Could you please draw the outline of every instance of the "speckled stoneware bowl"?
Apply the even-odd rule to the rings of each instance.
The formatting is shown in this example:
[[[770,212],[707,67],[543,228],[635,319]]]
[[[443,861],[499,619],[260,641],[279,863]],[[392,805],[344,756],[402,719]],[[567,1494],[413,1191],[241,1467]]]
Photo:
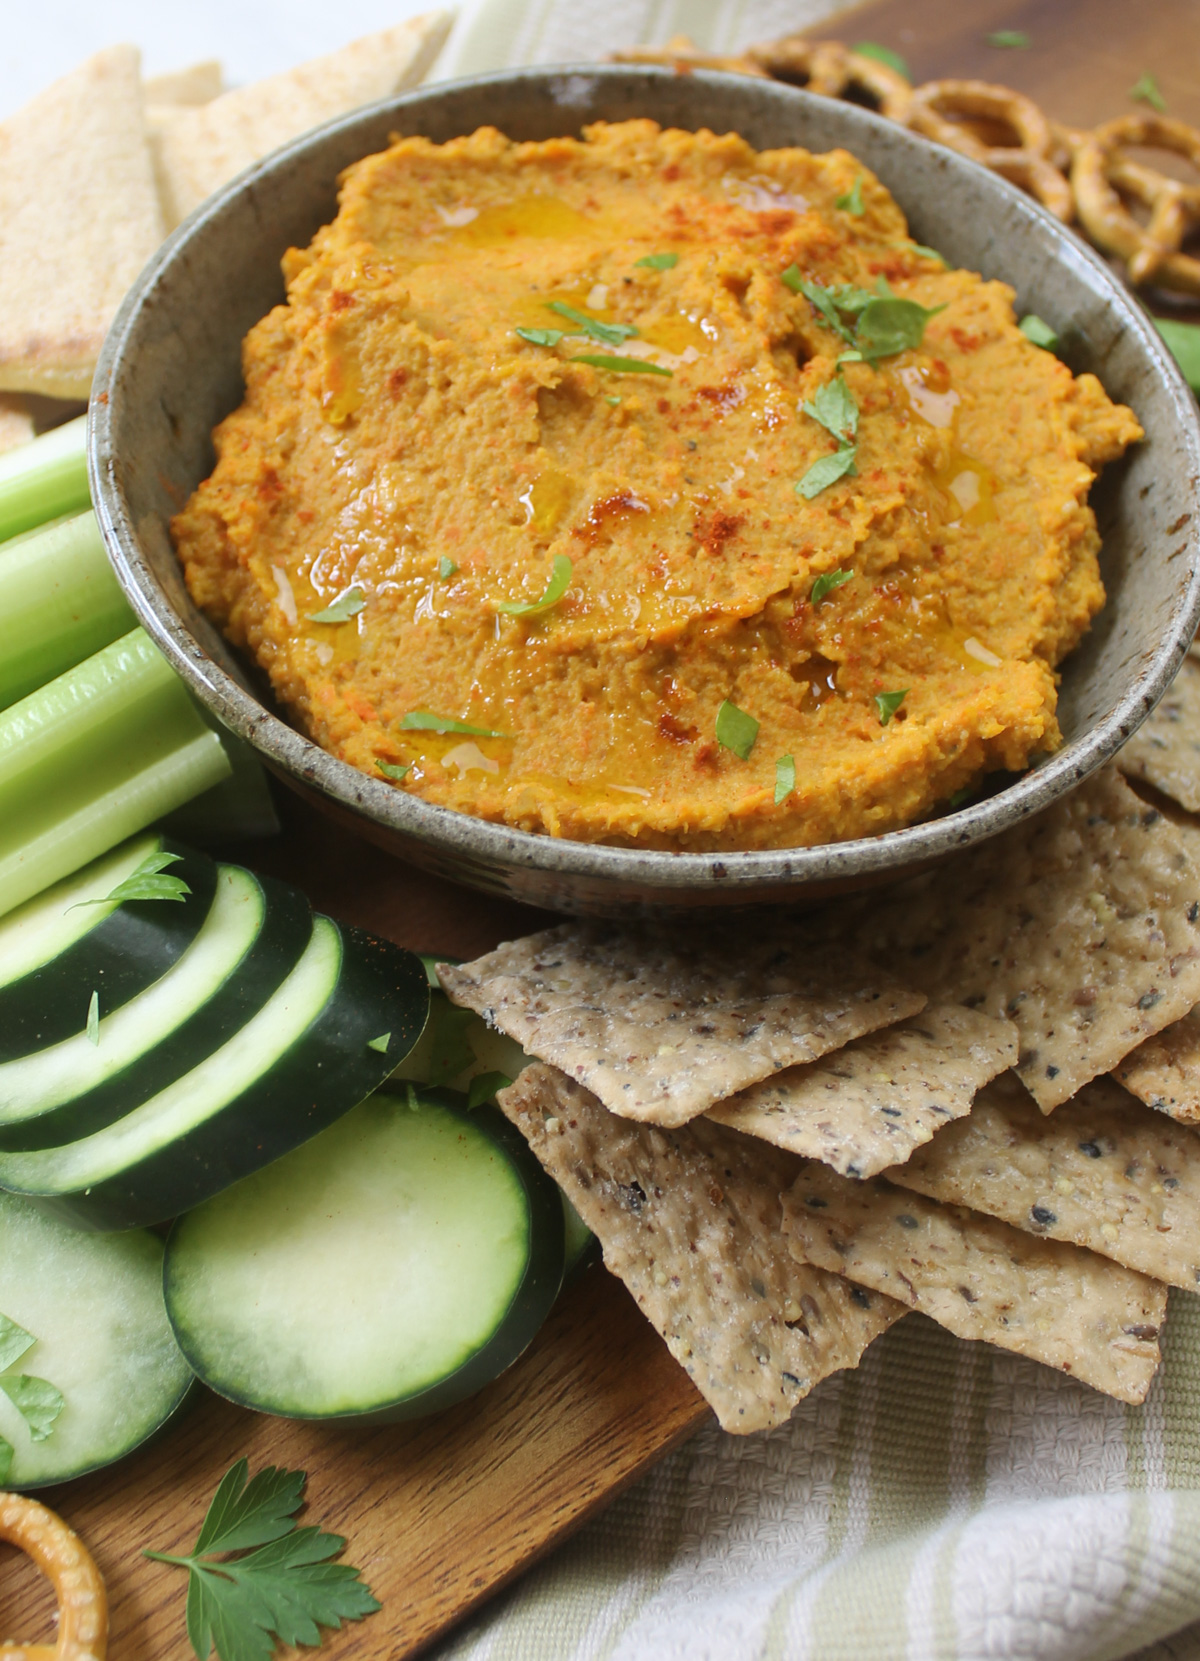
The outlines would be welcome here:
[[[995,176],[860,109],[768,82],[715,73],[591,66],[488,76],[399,97],[322,128],[248,171],[199,209],[160,249],[127,298],[105,344],[92,400],[91,465],[95,506],[119,579],[148,630],[205,706],[255,747],[270,767],[398,855],[454,880],[568,912],[617,915],[688,907],[796,902],[899,874],[978,841],[1042,809],[1113,755],[1169,685],[1200,617],[1197,547],[1200,437],[1194,400],[1151,324],[1103,263],[1043,210]],[[1058,752],[1000,791],[952,815],[874,838],[808,849],[703,855],[609,848],[516,832],[426,803],[323,752],[276,713],[257,670],[239,659],[189,600],[170,541],[167,521],[214,465],[210,429],[241,400],[240,344],[249,327],[284,297],[279,258],[335,215],[338,172],[399,132],[443,141],[490,122],[517,140],[576,134],[588,121],[640,116],[684,128],[739,132],[756,147],[849,148],[883,180],[907,214],[913,235],[958,264],[1011,283],[1021,312],[1035,311],[1061,333],[1072,369],[1096,371],[1113,397],[1135,408],[1147,440],[1104,476],[1093,497],[1103,536],[1102,566],[1109,602],[1064,670],[1059,714],[1066,742]]]

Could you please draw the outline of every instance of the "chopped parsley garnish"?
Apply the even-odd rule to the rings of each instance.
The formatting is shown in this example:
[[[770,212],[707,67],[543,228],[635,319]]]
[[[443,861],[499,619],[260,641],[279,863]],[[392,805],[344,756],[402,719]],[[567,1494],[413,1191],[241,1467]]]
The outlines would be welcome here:
[[[573,567],[570,557],[559,554],[554,557],[551,576],[540,598],[530,603],[510,602],[498,602],[495,607],[498,612],[517,617],[535,616],[544,613],[556,605],[566,592],[572,579]]]
[[[810,594],[811,603],[817,605],[830,593],[852,579],[853,572],[840,569],[819,575],[814,582]]]
[[[939,251],[928,246],[914,242],[910,244],[912,250],[920,256],[936,260],[945,268],[949,265],[945,258]]]
[[[948,807],[952,810],[956,810],[970,800],[974,792],[972,786],[964,786],[952,793],[948,800]]]
[[[458,570],[457,564],[447,556],[441,556],[438,561],[437,574],[439,580],[446,581],[456,574]]]
[[[856,462],[857,445],[840,445],[836,452],[821,458],[812,465],[793,488],[807,500],[811,500],[822,491],[845,476],[857,474]]]
[[[1006,30],[994,31],[988,34],[986,38],[989,45],[999,48],[1022,49],[1030,47],[1031,43],[1031,37],[1027,32],[1020,30]]]
[[[778,758],[775,765],[775,779],[774,804],[779,805],[795,790],[796,776],[794,758],[789,755]]]
[[[645,373],[671,377],[674,372],[668,368],[644,360],[627,357],[591,354],[574,356],[568,361],[588,364],[594,367],[618,373]]]
[[[856,217],[861,217],[865,211],[861,193],[862,181],[862,174],[856,176],[855,181],[850,191],[838,197],[835,201],[835,207],[839,210],[845,211]]]
[[[655,270],[671,270],[678,264],[679,257],[678,253],[672,252],[646,255],[635,262],[635,266],[649,268]]]
[[[884,45],[870,41],[858,43],[852,49],[855,53],[882,63],[893,69],[905,79],[911,81],[911,74],[906,60],[896,51]]]
[[[468,1082],[467,1110],[473,1110],[493,1099],[498,1091],[510,1086],[513,1080],[501,1071],[490,1071],[478,1074]]]
[[[1142,74],[1130,90],[1128,95],[1131,100],[1145,103],[1161,114],[1166,112],[1167,104],[1155,76],[1148,71]]]
[[[600,343],[612,346],[618,346],[628,339],[638,337],[639,330],[632,325],[602,322],[560,301],[548,301],[548,308],[575,324],[580,331]]]
[[[886,726],[899,709],[908,694],[909,688],[875,695],[874,700],[878,713],[881,726]]]
[[[391,1038],[390,1030],[367,1042],[367,1047],[372,1050],[381,1053],[386,1054]]]
[[[536,346],[553,348],[561,341],[566,331],[551,329],[538,329],[517,327],[514,332],[523,340]]]
[[[926,308],[914,301],[887,294],[871,293],[849,284],[829,288],[805,278],[793,264],[782,273],[781,279],[788,288],[806,298],[830,328],[853,349],[838,361],[873,360],[922,345],[926,322],[946,307]],[[843,314],[857,318],[853,331],[844,319]]]
[[[856,437],[860,410],[855,399],[840,373],[821,386],[812,399],[802,404],[802,411],[823,426],[840,444],[849,443]]]
[[[322,1642],[320,1627],[339,1629],[344,1620],[358,1620],[382,1607],[351,1565],[328,1561],[344,1548],[345,1539],[316,1527],[297,1528],[294,1514],[301,1506],[306,1473],[268,1466],[247,1483],[248,1465],[244,1457],[231,1468],[216,1490],[191,1556],[177,1556],[147,1551],[145,1557],[188,1569],[187,1634],[199,1661],[207,1661],[214,1647],[221,1661],[270,1661],[276,1644],[317,1646]]]
[[[1153,322],[1176,360],[1193,391],[1200,391],[1200,326],[1180,321],[1154,318]]]
[[[366,604],[366,593],[360,585],[355,584],[350,586],[334,599],[329,606],[317,613],[309,614],[309,621],[326,624],[339,624],[350,620],[363,610]]]
[[[803,277],[794,263],[782,273],[781,280],[792,292],[803,295],[818,312],[828,325],[848,343],[853,343],[853,334],[839,317],[834,291]],[[843,305],[843,309],[850,310],[848,302]]]
[[[57,1388],[46,1380],[27,1374],[10,1374],[9,1370],[38,1342],[35,1337],[5,1315],[0,1314],[0,1372],[8,1376],[0,1377],[0,1388],[26,1422],[32,1442],[41,1442],[48,1439],[65,1405],[64,1397]],[[8,1481],[16,1449],[4,1438],[0,1436],[0,1485]]]
[[[604,401],[612,407],[616,407],[620,405],[622,401],[621,396],[611,395],[604,395]]]
[[[742,760],[748,759],[757,738],[759,723],[756,719],[725,699],[719,707],[715,724],[715,734],[719,745],[730,750]]]
[[[477,726],[452,718],[444,717],[427,710],[407,711],[400,724],[402,729],[432,731],[439,734],[459,734],[492,738],[504,738],[510,735]]]
[[[404,779],[410,769],[410,764],[390,763],[375,757],[375,766],[385,777],[398,782]]]
[[[173,852],[161,851],[148,856],[135,869],[104,898],[76,903],[81,906],[138,901],[166,900],[182,902],[192,892],[189,886],[182,878],[164,874],[165,868],[181,859],[182,855]]]
[[[1059,344],[1059,335],[1036,314],[1028,314],[1020,320],[1019,327],[1021,332],[1034,345],[1051,352],[1056,352]]]
[[[99,998],[98,991],[93,991],[89,1003],[86,1024],[86,1035],[91,1045],[99,1047]]]

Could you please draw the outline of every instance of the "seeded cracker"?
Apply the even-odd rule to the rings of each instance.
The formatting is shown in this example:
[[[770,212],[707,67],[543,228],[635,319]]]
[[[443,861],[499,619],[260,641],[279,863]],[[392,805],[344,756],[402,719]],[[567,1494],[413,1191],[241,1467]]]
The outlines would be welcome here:
[[[1110,1071],[1136,1046],[1200,1004],[1200,831],[1173,824],[1137,797],[1114,769],[1108,767],[1048,810],[904,887],[866,911],[857,935],[887,968],[937,1001],[954,1000],[1015,1022],[1022,1038],[1017,1072],[1044,1111],[1049,1111],[1099,1074]]]
[[[1115,757],[1116,765],[1128,776],[1143,779],[1191,812],[1200,814],[1200,663],[1191,655],[1186,656],[1177,677],[1157,707]]]
[[[682,1125],[718,1101],[784,1067],[816,1058],[860,1035],[920,1011],[926,998],[840,952],[810,954],[795,946],[792,931],[771,936],[744,927],[708,928],[702,936],[569,923],[507,944],[470,964],[437,969],[446,993],[519,1042],[525,1051],[558,1067],[597,1095],[614,1114],[670,1126]]]
[[[1114,1070],[1114,1076],[1134,1095],[1150,1107],[1158,1110],[1185,1124],[1200,1123],[1200,1013],[1200,1009],[1192,1011],[1136,1048]]]
[[[977,1089],[1017,1061],[1018,1041],[1016,1026],[955,1005],[929,1006],[918,1016],[858,1039],[815,1062],[774,1075],[709,1110],[711,1117],[727,1126],[827,1164],[848,1177],[866,1177],[900,1163],[944,1126],[968,1113]]]
[[[1028,1232],[1071,1242],[1152,1277],[1195,1292],[1200,1284],[1200,1138],[1140,1104],[1109,1079],[1098,1079],[1048,1117],[1041,1114],[1019,1083],[1009,1075],[981,1091],[969,1116],[941,1132],[908,1162],[885,1173],[890,1181],[939,1201],[970,1206]]]
[[[1167,1287],[1073,1245],[1026,1234],[995,1218],[898,1190],[879,1178],[856,1183],[813,1161],[783,1197],[784,1227],[797,1258],[842,1274],[869,1288],[900,1298],[961,1337],[984,1340],[1060,1369],[1119,1399],[1141,1403],[1160,1360],[1158,1333],[1165,1315]]]
[[[434,11],[406,21],[389,30],[357,40],[337,52],[306,63],[292,70],[231,91],[196,107],[171,113],[156,109],[155,160],[164,210],[169,228],[177,224],[203,200],[246,167],[309,129],[355,108],[420,83],[448,35],[452,18],[448,12]]]
[[[746,1433],[780,1424],[821,1378],[857,1363],[869,1342],[905,1312],[894,1300],[852,1288],[842,1277],[796,1262],[782,1245],[780,1194],[797,1167],[788,1155],[704,1121],[669,1132],[612,1116],[592,1094],[554,1069],[534,1064],[497,1100],[601,1242],[606,1266],[623,1281],[729,1432]]]
[[[121,45],[99,53],[47,89],[0,126],[0,388],[67,398],[87,397],[103,338],[123,296],[164,234],[144,128],[138,52]]]

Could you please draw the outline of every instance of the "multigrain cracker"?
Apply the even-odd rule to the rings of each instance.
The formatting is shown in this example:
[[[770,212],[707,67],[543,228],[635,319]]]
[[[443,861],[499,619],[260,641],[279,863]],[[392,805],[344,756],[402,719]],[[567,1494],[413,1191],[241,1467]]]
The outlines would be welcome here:
[[[732,1128],[825,1163],[847,1176],[866,1177],[902,1162],[945,1125],[969,1112],[977,1090],[1017,1060],[1018,1037],[1015,1025],[957,1005],[930,1005],[916,1017],[862,1037],[814,1062],[784,1070],[710,1109],[709,1116]]]
[[[718,1101],[784,1067],[814,1059],[869,1031],[919,1012],[926,998],[842,952],[808,953],[794,944],[793,933],[710,927],[701,935],[573,922],[518,940],[464,966],[438,966],[442,985],[454,1002],[473,1009],[531,1053],[558,1067],[598,1096],[613,1113],[669,1126],[681,1125]]]
[[[1166,1309],[1166,1286],[1068,1243],[1028,1235],[999,1220],[902,1191],[879,1179],[855,1183],[812,1161],[783,1198],[784,1228],[798,1258],[900,1299],[963,1338],[981,1339],[1053,1366],[1129,1403],[1142,1402],[1160,1359],[1158,1337]]]
[[[837,1275],[797,1262],[782,1244],[780,1192],[797,1170],[794,1159],[706,1121],[670,1132],[611,1116],[594,1095],[553,1068],[533,1064],[497,1100],[602,1244],[605,1264],[628,1288],[729,1432],[745,1433],[782,1423],[820,1378],[856,1364],[868,1344],[905,1312],[893,1299],[864,1291]]]
[[[1066,1100],[1091,1079],[1114,1068],[1132,1049],[1200,1003],[1200,830],[1174,824],[1135,795],[1115,769],[1108,767],[1044,813],[1008,831],[864,908],[857,936],[887,968],[937,1001],[958,1001],[1015,1022],[1022,1038],[1017,1072],[1045,1112]],[[844,917],[829,930],[831,938],[845,938]]]
[[[943,1202],[966,1205],[1029,1232],[1068,1241],[1157,1279],[1195,1292],[1200,1284],[1200,1138],[1137,1102],[1109,1079],[1098,1079],[1044,1117],[1018,1081],[1009,1076],[982,1090],[968,1117],[944,1129],[905,1164],[885,1172],[889,1181]]]
[[[1200,1009],[1194,1009],[1137,1047],[1114,1068],[1114,1075],[1125,1088],[1147,1105],[1185,1124],[1200,1123]]]
[[[449,33],[452,16],[436,10],[404,22],[391,29],[355,41],[335,53],[311,61],[285,73],[230,91],[196,108],[185,109],[162,121],[155,135],[155,158],[166,221],[172,228],[219,187],[258,159],[325,121],[421,82]]]
[[[1145,722],[1117,754],[1114,762],[1127,776],[1143,779],[1193,813],[1200,813],[1200,662],[1189,653],[1172,685]]]
[[[103,338],[123,296],[164,233],[146,139],[137,50],[119,45],[99,53],[46,90],[0,126],[0,390],[37,392],[61,398],[87,397]]]

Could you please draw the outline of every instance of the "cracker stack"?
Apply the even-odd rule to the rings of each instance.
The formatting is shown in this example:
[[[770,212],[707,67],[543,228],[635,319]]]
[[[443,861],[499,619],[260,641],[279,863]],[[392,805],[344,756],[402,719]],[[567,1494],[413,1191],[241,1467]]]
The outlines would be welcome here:
[[[1158,1363],[1168,1288],[1200,1289],[1200,985],[1200,741],[1200,666],[1188,660],[1167,700],[1111,766],[1047,812],[918,879],[790,921],[657,930],[575,922],[506,945],[471,964],[438,969],[445,991],[538,1058],[498,1100],[601,1242],[607,1267],[621,1277],[729,1431],[777,1425],[823,1376],[856,1364],[868,1342],[908,1310],[920,1310],[952,1332],[1039,1360],[1126,1402],[1143,1401]]]

